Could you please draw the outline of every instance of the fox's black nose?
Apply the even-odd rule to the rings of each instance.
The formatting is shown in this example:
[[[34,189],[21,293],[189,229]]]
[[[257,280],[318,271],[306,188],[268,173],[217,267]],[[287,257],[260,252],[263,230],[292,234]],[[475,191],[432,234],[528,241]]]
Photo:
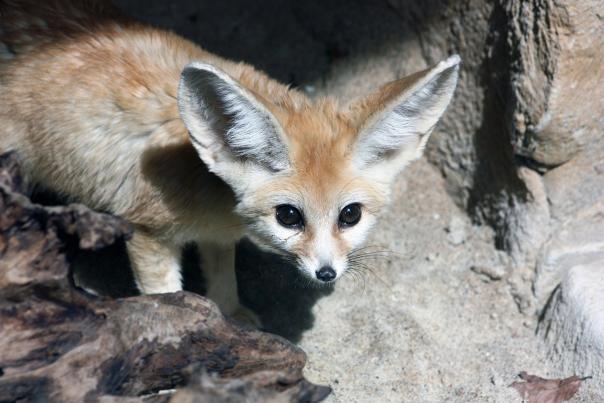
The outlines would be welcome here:
[[[331,281],[336,278],[336,273],[332,267],[330,266],[325,266],[316,271],[316,275],[317,279],[322,280],[320,281],[327,282]]]

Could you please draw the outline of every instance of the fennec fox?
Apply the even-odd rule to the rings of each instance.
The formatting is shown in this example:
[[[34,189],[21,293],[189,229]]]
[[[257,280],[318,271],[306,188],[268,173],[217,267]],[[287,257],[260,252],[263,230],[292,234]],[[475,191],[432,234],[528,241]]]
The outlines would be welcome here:
[[[408,162],[419,156],[431,132],[450,101],[456,84],[460,59],[455,55],[431,68],[387,84],[365,98],[341,109],[332,98],[310,99],[244,64],[222,59],[169,32],[130,21],[99,1],[0,1],[0,149],[19,151],[29,180],[89,206],[121,216],[133,223],[135,232],[127,247],[138,288],[145,294],[181,291],[180,257],[183,244],[198,242],[208,283],[208,295],[227,313],[252,320],[253,314],[239,305],[234,267],[234,243],[246,235],[260,246],[294,258],[301,273],[318,282],[333,282],[346,271],[348,255],[361,245],[388,198],[393,180]]]

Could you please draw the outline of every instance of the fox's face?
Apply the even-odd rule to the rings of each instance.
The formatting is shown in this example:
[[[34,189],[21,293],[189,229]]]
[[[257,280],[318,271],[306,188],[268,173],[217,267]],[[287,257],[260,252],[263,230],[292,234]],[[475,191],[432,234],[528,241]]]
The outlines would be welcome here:
[[[332,282],[346,272],[351,254],[361,246],[388,199],[393,181],[406,164],[420,155],[430,133],[450,101],[457,81],[459,58],[454,56],[432,68],[383,86],[377,92],[340,112],[333,101],[324,99],[313,103],[301,94],[282,90],[270,83],[245,83],[244,75],[237,81],[215,67],[200,63],[192,63],[183,70],[179,93],[181,115],[190,133],[191,141],[206,165],[232,187],[238,199],[237,212],[247,224],[249,235],[256,243],[293,258],[306,276],[320,282]]]

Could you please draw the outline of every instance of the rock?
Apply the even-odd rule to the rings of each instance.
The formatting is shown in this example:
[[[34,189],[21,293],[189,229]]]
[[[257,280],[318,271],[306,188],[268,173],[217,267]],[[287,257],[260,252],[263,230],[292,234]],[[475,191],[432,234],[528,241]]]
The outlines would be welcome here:
[[[604,88],[599,84],[604,78],[603,18],[595,11],[602,4],[596,0],[566,1],[539,0],[530,2],[512,1],[506,7],[509,27],[507,40],[515,46],[509,50],[513,53],[511,68],[511,101],[507,107],[516,157],[525,165],[544,174],[542,183],[547,201],[538,203],[543,206],[542,213],[529,205],[527,210],[519,212],[518,216],[529,216],[534,224],[514,228],[515,218],[512,214],[510,233],[518,240],[517,245],[525,244],[524,232],[528,228],[534,235],[523,253],[534,253],[549,236],[558,237],[558,225],[575,219],[581,210],[588,209],[604,199],[604,175],[596,169],[604,158],[604,142],[601,137],[604,130]],[[547,207],[554,222],[548,226]]]
[[[518,267],[524,265],[533,265],[538,250],[546,239],[550,230],[550,216],[549,205],[546,190],[541,176],[536,172],[525,167],[520,167],[517,172],[527,192],[521,197],[513,197],[510,203],[500,205],[500,212],[505,218],[505,223],[498,235],[504,250],[508,251]]]
[[[465,242],[467,236],[466,231],[466,225],[464,219],[459,216],[455,215],[451,219],[446,229],[447,233],[448,233],[447,238],[450,243],[455,246],[459,245]]]
[[[471,266],[471,270],[475,273],[485,277],[487,280],[496,281],[502,279],[506,273],[505,266],[495,265],[493,266]]]
[[[584,148],[582,152],[570,161],[546,173],[543,178],[547,192],[552,218],[558,223],[567,222],[581,211],[586,209],[604,200],[604,150],[604,138]],[[604,125],[601,132],[604,133]]]
[[[584,385],[592,395],[600,397],[604,396],[604,255],[581,262],[577,262],[567,269],[562,282],[553,294],[543,314],[538,329],[538,334],[546,341],[549,352],[549,357],[556,366],[560,374],[576,374],[594,377]]]
[[[538,259],[533,289],[541,307],[541,319],[537,333],[545,340],[549,356],[561,375],[570,373],[588,375],[593,375],[593,379],[585,383],[586,391],[600,400],[604,393],[604,219],[604,202],[600,202],[577,213],[574,217],[559,225],[553,235],[544,245]]]
[[[581,212],[575,217],[560,225],[553,236],[544,244],[537,261],[533,290],[541,306],[543,306],[553,291],[566,275],[569,270],[576,266],[586,264],[604,258],[604,201]]]
[[[513,27],[511,39],[515,41],[518,55],[512,80],[518,124],[516,126],[517,152],[549,167],[560,165],[570,160],[600,138],[604,124],[604,89],[600,84],[604,78],[602,38],[604,34],[604,27],[601,16],[595,11],[602,5],[598,0],[562,1],[541,0],[533,2],[511,2],[509,8]]]
[[[237,392],[242,399],[252,395],[269,396],[278,402],[321,401],[330,390],[308,383],[301,375],[307,358],[303,351],[280,337],[242,327],[223,317],[216,305],[203,297],[187,292],[128,298],[114,300],[92,297],[72,287],[69,277],[69,250],[73,248],[99,249],[130,235],[130,226],[119,218],[94,212],[79,205],[48,208],[31,203],[28,198],[19,192],[21,183],[15,154],[0,155],[0,401],[37,401],[46,400],[74,402],[99,399],[139,401],[146,395],[165,401],[174,390],[186,384],[192,365],[236,382],[239,377],[245,387]],[[203,400],[203,393],[193,386],[185,394],[192,399]],[[216,381],[231,385],[227,380]],[[158,396],[158,391],[169,391]]]

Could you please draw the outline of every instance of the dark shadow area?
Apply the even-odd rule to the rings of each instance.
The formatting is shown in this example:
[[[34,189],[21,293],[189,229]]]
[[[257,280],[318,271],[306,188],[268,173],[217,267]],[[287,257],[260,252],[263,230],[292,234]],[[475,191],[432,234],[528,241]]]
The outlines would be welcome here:
[[[76,283],[84,286],[87,290],[102,295],[117,298],[139,295],[137,290],[127,254],[125,242],[119,241],[110,246],[96,251],[77,248],[68,248],[64,251],[69,262],[72,276]],[[59,206],[69,204],[70,201],[46,189],[36,188],[31,195],[31,202],[47,206]]]
[[[247,62],[278,80],[295,87],[325,78],[331,64],[357,57],[369,58],[393,43],[400,43],[410,36],[414,36],[432,18],[438,15],[440,10],[449,6],[449,2],[441,0],[428,0],[420,2],[413,0],[379,0],[375,1],[351,0],[298,1],[294,0],[260,0],[251,2],[243,0],[203,1],[195,0],[182,0],[166,2],[159,0],[114,0],[115,4],[127,14],[158,27],[169,29],[193,41],[208,51],[233,60]]]
[[[244,239],[236,247],[236,268],[241,302],[255,311],[261,318],[266,331],[280,335],[294,342],[298,342],[304,331],[312,328],[314,321],[312,308],[318,299],[332,292],[332,287],[311,287],[296,268],[276,255],[262,251],[249,241]],[[89,291],[114,298],[120,298],[138,295],[124,242],[119,242],[111,246],[97,251],[83,251],[76,247],[65,251],[70,263],[73,277],[78,284]],[[188,291],[203,295],[206,291],[206,284],[203,275],[203,259],[194,243],[184,246],[182,260],[183,288]],[[37,191],[32,196],[32,201],[49,206],[66,204],[64,200],[48,191]]]
[[[259,314],[263,322],[264,329],[272,333],[278,334],[297,343],[305,330],[312,328],[315,319],[311,309],[320,298],[329,294],[333,291],[333,287],[323,287],[311,286],[296,267],[282,260],[279,256],[261,251],[251,242],[244,239],[237,245],[236,264],[240,298],[243,304],[251,308]]]
[[[319,287],[308,285],[308,280],[293,266],[278,256],[261,250],[246,238],[238,243],[236,250],[236,268],[240,298],[243,304],[258,313],[262,320],[264,330],[280,335],[294,342],[298,342],[304,331],[313,327],[314,317],[311,311],[316,302],[333,291],[333,287]],[[183,249],[183,281],[185,290],[204,295],[206,291],[206,284],[203,275],[203,258],[194,244],[190,244]]]
[[[87,290],[98,294],[115,298],[119,298],[137,295],[139,294],[135,284],[134,277],[131,270],[124,242],[119,242],[109,247],[96,251],[78,251],[74,254],[67,253],[67,256],[70,261],[73,276],[77,284]]]
[[[491,49],[490,56],[486,57],[481,67],[480,75],[485,93],[484,98],[482,123],[474,135],[474,143],[478,157],[477,166],[474,172],[473,187],[469,195],[468,210],[474,217],[483,220],[496,230],[496,248],[501,249],[510,249],[506,244],[507,218],[503,213],[509,211],[518,202],[526,202],[528,194],[525,184],[520,180],[516,172],[517,168],[510,133],[508,110],[511,97],[510,78],[510,52],[506,34],[508,21],[503,6],[497,3],[490,17],[489,26],[493,28],[487,39],[487,47]]]
[[[246,239],[237,246],[236,265],[240,297],[243,304],[253,309],[262,318],[264,330],[280,335],[294,342],[298,342],[304,331],[312,328],[314,317],[311,311],[317,300],[333,291],[331,287],[316,288],[308,286],[296,268],[285,262],[278,256],[263,252]],[[132,296],[138,294],[130,267],[124,242],[111,247],[96,251],[79,252],[75,254],[68,254],[72,264],[72,268],[79,284],[100,294],[116,298]],[[183,251],[183,285],[185,290],[203,295],[207,289],[203,275],[203,260],[194,244],[185,247]]]

